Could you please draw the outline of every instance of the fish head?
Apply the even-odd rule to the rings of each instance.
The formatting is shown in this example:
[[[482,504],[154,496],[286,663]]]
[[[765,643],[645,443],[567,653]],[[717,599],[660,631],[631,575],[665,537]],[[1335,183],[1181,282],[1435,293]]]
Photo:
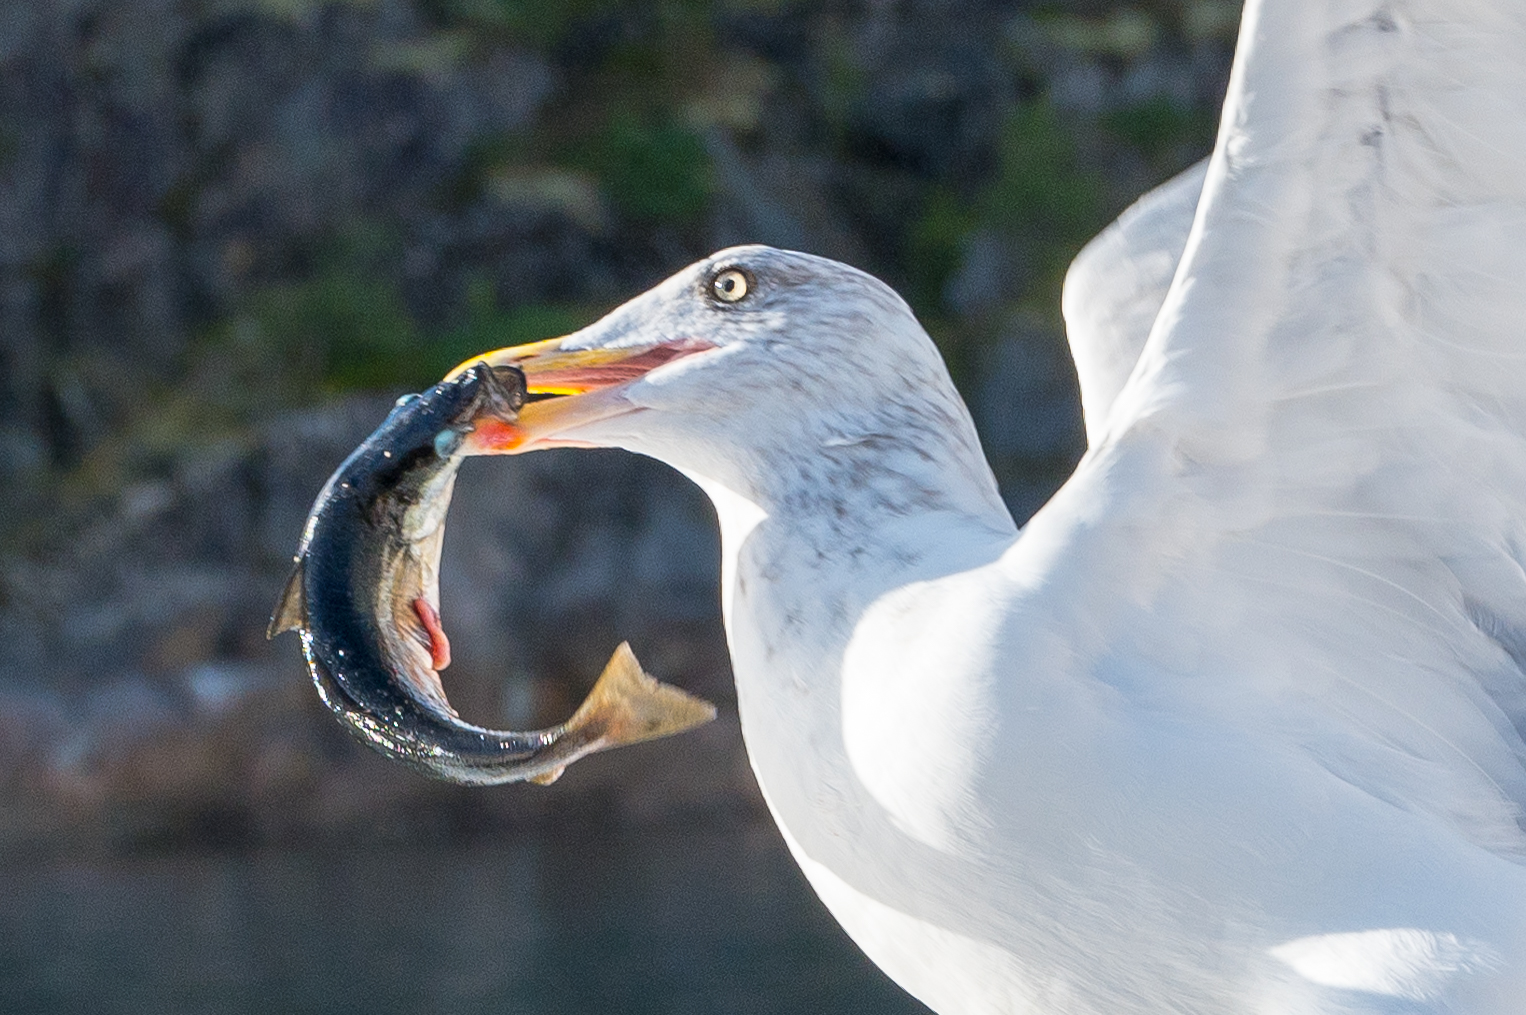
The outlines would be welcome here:
[[[429,441],[437,458],[448,459],[458,456],[464,440],[480,426],[508,425],[514,422],[525,403],[528,391],[524,371],[515,365],[496,365],[478,362],[446,379],[420,395],[403,396],[396,411],[406,411],[416,414],[419,428],[433,431]]]

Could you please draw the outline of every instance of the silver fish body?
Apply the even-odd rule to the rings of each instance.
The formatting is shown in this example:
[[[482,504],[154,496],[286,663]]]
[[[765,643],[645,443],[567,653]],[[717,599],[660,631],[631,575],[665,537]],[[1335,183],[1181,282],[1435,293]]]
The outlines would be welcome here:
[[[626,644],[619,647],[583,704],[568,721],[554,728],[524,732],[491,730],[462,721],[447,700],[437,671],[449,661],[438,622],[438,569],[446,515],[468,434],[485,421],[512,423],[525,399],[525,379],[517,369],[479,365],[422,393],[403,398],[377,430],[340,465],[319,494],[308,517],[294,567],[266,634],[297,630],[312,678],[324,703],[354,736],[383,754],[430,776],[464,784],[554,780],[569,763],[594,751],[678,732],[714,717],[714,706],[646,676]]]

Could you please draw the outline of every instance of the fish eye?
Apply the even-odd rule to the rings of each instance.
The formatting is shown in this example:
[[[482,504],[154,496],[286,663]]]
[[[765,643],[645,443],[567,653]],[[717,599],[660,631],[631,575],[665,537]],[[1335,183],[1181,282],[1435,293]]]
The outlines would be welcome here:
[[[746,297],[751,289],[749,278],[743,271],[735,268],[729,268],[718,273],[711,282],[711,289],[715,297],[724,303],[735,303]]]

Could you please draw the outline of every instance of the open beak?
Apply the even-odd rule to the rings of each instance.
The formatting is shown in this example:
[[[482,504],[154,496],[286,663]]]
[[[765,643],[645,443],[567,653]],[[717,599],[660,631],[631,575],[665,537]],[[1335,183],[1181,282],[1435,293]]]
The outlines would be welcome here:
[[[670,362],[714,348],[714,344],[698,339],[685,339],[651,345],[612,348],[564,349],[570,335],[476,355],[451,370],[445,379],[451,379],[477,363],[516,367],[523,371],[529,394],[559,396],[532,401],[522,408],[515,423],[483,419],[465,441],[468,451],[478,454],[513,454],[546,447],[583,447],[589,444],[559,435],[585,425],[628,413],[636,408],[624,397],[623,386]]]

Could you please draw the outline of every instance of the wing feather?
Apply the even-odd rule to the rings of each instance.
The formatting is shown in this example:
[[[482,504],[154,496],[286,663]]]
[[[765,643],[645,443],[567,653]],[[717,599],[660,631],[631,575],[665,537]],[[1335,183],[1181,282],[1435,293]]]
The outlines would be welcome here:
[[[1174,276],[1190,231],[1208,163],[1204,159],[1140,198],[1079,252],[1067,271],[1061,300],[1067,336],[1077,371],[1088,442],[1096,443],[1112,405],[1134,368]]]
[[[1337,0],[1322,4],[1250,0],[1221,129],[1181,262],[1131,378],[1095,434],[1092,468],[1147,446],[1161,463],[1159,510],[1169,511],[1177,543],[1156,547],[1153,622],[1174,620],[1196,634],[1194,666],[1160,662],[1155,679],[1192,688],[1209,660],[1218,679],[1212,707],[1295,742],[1341,778],[1399,806],[1443,819],[1474,841],[1507,856],[1526,853],[1521,817],[1526,799],[1526,352],[1526,6],[1507,0]]]

